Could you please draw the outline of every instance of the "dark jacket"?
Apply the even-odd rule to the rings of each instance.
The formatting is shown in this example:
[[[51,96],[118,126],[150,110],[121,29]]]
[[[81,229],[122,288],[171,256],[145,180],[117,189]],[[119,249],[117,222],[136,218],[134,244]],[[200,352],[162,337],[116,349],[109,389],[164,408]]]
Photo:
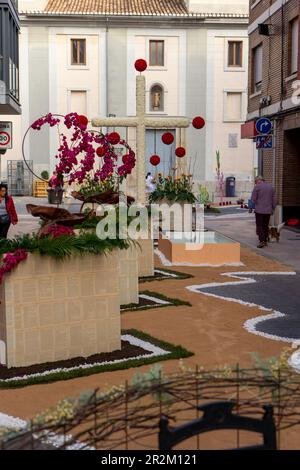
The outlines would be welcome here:
[[[251,201],[255,206],[255,212],[259,214],[273,214],[275,210],[277,205],[277,201],[275,191],[273,187],[269,184],[265,182],[260,182],[262,183],[257,184],[254,189],[252,194]]]

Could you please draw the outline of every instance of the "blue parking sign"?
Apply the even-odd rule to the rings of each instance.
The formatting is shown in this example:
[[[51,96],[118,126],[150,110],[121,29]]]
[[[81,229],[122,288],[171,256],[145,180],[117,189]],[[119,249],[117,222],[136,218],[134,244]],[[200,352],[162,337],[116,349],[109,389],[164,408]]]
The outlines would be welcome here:
[[[273,147],[273,136],[271,135],[262,135],[256,137],[256,148],[259,149],[272,149]]]

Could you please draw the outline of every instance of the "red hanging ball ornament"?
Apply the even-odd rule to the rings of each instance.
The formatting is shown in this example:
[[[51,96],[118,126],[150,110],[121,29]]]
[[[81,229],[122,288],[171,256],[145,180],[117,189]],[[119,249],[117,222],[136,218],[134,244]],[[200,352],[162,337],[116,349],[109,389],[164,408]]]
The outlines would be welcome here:
[[[117,132],[113,132],[108,135],[108,140],[111,145],[117,145],[120,141],[120,136]]]
[[[148,65],[146,61],[147,60],[141,59],[137,59],[139,60],[136,60],[135,64],[135,68],[139,73],[143,72],[147,69]]]
[[[152,157],[151,155],[150,162],[152,166],[158,166],[160,164],[160,160],[161,161],[159,156],[157,155],[153,155]]]
[[[122,161],[124,165],[127,163],[129,156],[130,155],[126,154],[122,157]]]
[[[192,124],[195,129],[202,129],[205,125],[205,120],[200,116],[198,116],[193,119]]]
[[[162,139],[163,143],[167,145],[171,145],[174,141],[174,137],[172,133],[171,132],[167,132],[162,135]]]
[[[105,151],[103,147],[101,146],[97,148],[96,152],[97,156],[101,158],[102,157],[105,155]]]
[[[178,158],[181,158],[185,157],[186,153],[186,151],[184,147],[178,147],[175,152],[175,153]]]
[[[84,126],[87,126],[89,121],[88,122],[88,118],[87,117],[83,115],[79,115],[78,118],[79,123]]]

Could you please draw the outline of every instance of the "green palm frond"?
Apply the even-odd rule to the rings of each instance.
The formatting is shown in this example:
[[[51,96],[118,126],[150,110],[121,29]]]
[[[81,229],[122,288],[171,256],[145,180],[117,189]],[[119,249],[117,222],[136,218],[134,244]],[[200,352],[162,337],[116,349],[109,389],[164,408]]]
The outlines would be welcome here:
[[[78,236],[74,236],[64,235],[56,238],[50,237],[39,238],[35,235],[24,235],[13,240],[6,241],[0,248],[0,255],[20,249],[24,249],[31,253],[37,253],[43,256],[49,256],[58,259],[64,259],[73,255],[93,254],[98,255],[107,253],[115,249],[127,249],[133,241],[116,239],[114,240],[109,239],[105,240],[100,240],[94,231],[93,233],[84,233]]]

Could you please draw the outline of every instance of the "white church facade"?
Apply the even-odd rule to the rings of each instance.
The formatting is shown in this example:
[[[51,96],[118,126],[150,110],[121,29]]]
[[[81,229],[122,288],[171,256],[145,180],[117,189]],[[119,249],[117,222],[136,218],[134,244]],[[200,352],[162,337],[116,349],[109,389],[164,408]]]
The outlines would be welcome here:
[[[137,0],[111,2],[86,0],[71,2],[67,0],[20,0],[19,7],[21,24],[20,47],[20,87],[22,115],[14,118],[14,148],[7,153],[2,164],[2,178],[5,173],[5,160],[21,160],[22,137],[30,124],[39,117],[48,113],[66,114],[72,111],[87,115],[90,120],[97,116],[135,116],[135,59],[142,58],[147,59],[146,84],[146,110],[148,115],[163,119],[168,116],[194,117],[199,114],[206,119],[206,128],[199,132],[189,129],[174,130],[177,144],[187,147],[187,171],[193,173],[196,183],[205,183],[212,193],[215,187],[216,150],[220,151],[222,168],[225,176],[235,176],[237,180],[237,191],[250,190],[252,185],[256,153],[251,142],[240,139],[240,126],[246,120],[247,106],[248,48],[247,28],[249,0],[221,0],[217,1],[197,0],[167,0],[156,2]],[[35,173],[39,174],[44,170],[53,171],[58,136],[50,129],[29,136],[25,143],[25,157],[32,161]],[[168,173],[174,166],[174,151],[161,143],[162,131],[148,128],[146,139],[146,169],[151,155],[156,152],[161,158],[160,172]],[[117,129],[133,148],[135,144],[134,130]]]

